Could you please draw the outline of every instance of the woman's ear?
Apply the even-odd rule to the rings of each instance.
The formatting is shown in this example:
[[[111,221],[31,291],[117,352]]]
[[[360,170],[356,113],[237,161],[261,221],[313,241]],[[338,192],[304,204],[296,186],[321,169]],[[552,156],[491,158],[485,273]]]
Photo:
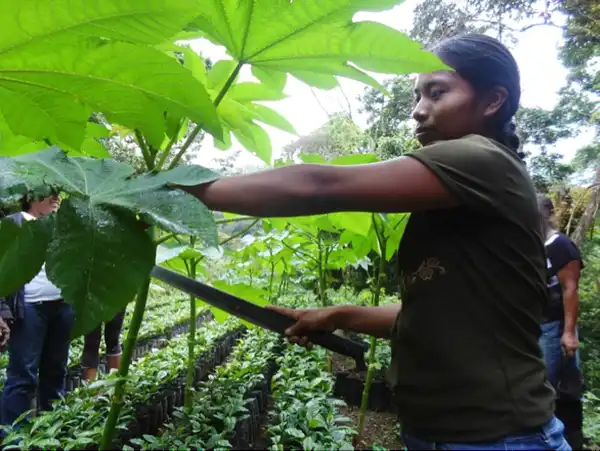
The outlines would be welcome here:
[[[502,106],[506,101],[508,97],[508,93],[507,89],[501,86],[496,86],[487,94],[486,99],[486,106],[484,112],[484,116],[489,118],[494,116],[500,110]]]

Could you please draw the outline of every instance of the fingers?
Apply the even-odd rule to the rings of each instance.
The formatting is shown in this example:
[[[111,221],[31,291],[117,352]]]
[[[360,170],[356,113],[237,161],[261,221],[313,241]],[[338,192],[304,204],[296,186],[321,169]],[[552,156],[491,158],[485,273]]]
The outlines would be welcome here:
[[[301,337],[297,336],[290,336],[288,340],[290,343],[305,347],[305,348],[310,349],[309,350],[313,348],[313,343],[309,341],[308,337],[304,336]]]
[[[280,307],[272,305],[268,305],[263,308],[270,310],[275,311],[284,315],[291,317],[295,319],[298,319],[300,311],[296,309]]]

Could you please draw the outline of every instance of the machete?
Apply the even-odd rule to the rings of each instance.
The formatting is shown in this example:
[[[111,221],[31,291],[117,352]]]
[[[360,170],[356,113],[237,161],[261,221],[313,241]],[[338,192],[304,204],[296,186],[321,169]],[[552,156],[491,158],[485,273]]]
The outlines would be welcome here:
[[[258,306],[235,296],[170,270],[155,265],[151,273],[151,276],[173,287],[192,295],[217,308],[265,329],[282,334],[289,327],[295,323],[294,319],[281,313]],[[313,331],[306,335],[312,343],[322,346],[336,353],[353,358],[356,363],[357,371],[366,369],[364,355],[367,350],[367,345],[356,341],[344,338],[328,331]]]

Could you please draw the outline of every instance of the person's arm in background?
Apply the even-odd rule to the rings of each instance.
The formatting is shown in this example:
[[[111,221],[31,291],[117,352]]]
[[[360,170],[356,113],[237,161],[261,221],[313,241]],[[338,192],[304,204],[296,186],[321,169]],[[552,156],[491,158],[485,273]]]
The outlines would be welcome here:
[[[579,299],[578,288],[580,276],[581,264],[580,260],[572,260],[558,271],[557,276],[561,285],[563,294],[564,316],[564,329],[561,343],[567,354],[571,357],[575,354],[579,346],[579,342],[577,336],[577,321],[580,301]]]

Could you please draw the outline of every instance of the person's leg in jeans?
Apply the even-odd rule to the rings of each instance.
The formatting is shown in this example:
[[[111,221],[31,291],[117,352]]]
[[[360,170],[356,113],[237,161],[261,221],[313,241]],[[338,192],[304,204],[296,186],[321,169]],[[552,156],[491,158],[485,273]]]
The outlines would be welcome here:
[[[13,327],[8,345],[9,359],[3,393],[1,419],[3,425],[10,425],[25,412],[31,409],[36,387],[38,383],[38,371],[48,324],[48,320],[40,305],[35,305],[26,303],[24,307],[24,318]]]
[[[102,329],[102,324],[101,324],[90,333],[85,336],[82,356],[83,379],[89,382],[95,379],[97,374],[97,370],[99,363],[99,352]]]
[[[104,335],[106,347],[106,352],[108,371],[115,369],[119,369],[122,352],[121,342],[120,338],[125,314],[124,310],[115,316],[112,320],[105,324],[104,331]]]
[[[561,375],[565,370],[564,366],[565,360],[561,344],[561,340],[563,332],[563,325],[562,321],[553,321],[542,324],[542,334],[540,338],[540,345],[546,362],[548,378],[557,393],[556,406],[556,415],[563,423],[565,427],[565,436],[572,447],[578,449],[583,445],[583,408],[581,399],[568,399],[564,395],[560,396],[561,391],[559,387],[561,380]],[[578,370],[579,368],[579,352],[574,357],[567,360],[567,364],[572,365]]]
[[[556,390],[560,376],[560,370],[562,358],[562,351],[561,344],[562,330],[561,321],[552,321],[541,324],[542,333],[539,342],[543,355],[546,364],[548,380],[554,388]]]
[[[39,392],[40,410],[50,410],[52,401],[60,398],[64,393],[70,343],[70,336],[74,318],[73,308],[67,303],[56,301],[51,301],[41,305],[47,310],[49,319],[48,327],[42,355],[40,360],[39,377]]]
[[[539,432],[535,432],[527,434],[510,436],[500,440],[492,442],[470,443],[440,443],[430,442],[417,438],[403,434],[403,441],[408,450],[428,450],[471,451],[475,450],[486,451],[496,450],[500,451],[513,450],[542,450],[571,451],[571,448],[564,437],[564,427],[561,421],[554,416],[548,423],[539,428]]]
[[[582,449],[584,444],[583,425],[583,416],[582,387],[583,383],[580,365],[580,355],[578,350],[574,357],[563,357],[560,380],[558,385],[556,405],[556,416],[565,424],[565,437],[573,449]]]

